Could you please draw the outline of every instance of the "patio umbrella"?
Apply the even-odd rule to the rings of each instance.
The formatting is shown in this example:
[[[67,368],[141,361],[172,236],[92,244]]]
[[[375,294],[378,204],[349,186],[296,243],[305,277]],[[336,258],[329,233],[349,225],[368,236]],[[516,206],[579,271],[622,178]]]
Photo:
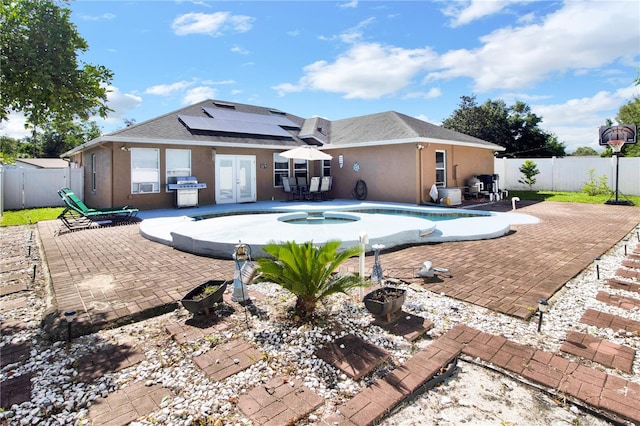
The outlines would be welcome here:
[[[281,153],[279,154],[285,158],[294,159],[299,159],[311,161],[320,160],[328,160],[332,159],[332,156],[326,153],[320,151],[316,148],[312,146],[306,145],[294,148]]]

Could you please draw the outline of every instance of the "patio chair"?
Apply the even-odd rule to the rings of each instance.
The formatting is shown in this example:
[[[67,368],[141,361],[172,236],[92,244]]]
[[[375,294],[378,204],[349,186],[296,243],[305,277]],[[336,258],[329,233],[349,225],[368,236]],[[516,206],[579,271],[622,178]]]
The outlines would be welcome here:
[[[69,231],[86,228],[94,224],[103,224],[116,222],[121,223],[130,222],[137,214],[139,210],[136,208],[128,206],[112,208],[96,209],[89,208],[75,193],[68,188],[63,188],[58,191],[58,195],[62,198],[66,206],[62,213],[58,217]]]
[[[333,177],[327,176],[323,177],[322,177],[320,189],[320,195],[322,199],[323,200],[327,200],[327,193],[331,190],[332,178]]]
[[[283,191],[287,194],[287,201],[294,201],[297,197],[299,200],[300,196],[300,195],[296,186],[292,185],[289,177],[283,177],[282,180],[283,187]]]
[[[321,196],[320,189],[320,178],[318,177],[312,177],[310,183],[308,190],[304,192],[305,199],[312,200],[312,201],[316,200],[316,198]]]

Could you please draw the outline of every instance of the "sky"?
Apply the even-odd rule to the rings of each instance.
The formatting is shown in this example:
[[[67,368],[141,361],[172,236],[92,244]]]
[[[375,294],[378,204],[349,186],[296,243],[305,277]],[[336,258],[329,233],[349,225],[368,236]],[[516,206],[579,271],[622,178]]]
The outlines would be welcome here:
[[[215,99],[274,108],[305,118],[319,116],[334,120],[393,110],[437,125],[453,114],[464,96],[476,96],[477,103],[502,99],[508,106],[523,100],[543,120],[539,127],[556,135],[569,154],[582,145],[598,149],[598,129],[608,118],[614,120],[619,108],[640,94],[640,86],[633,85],[640,72],[640,3],[634,0],[566,1],[495,1],[491,0],[421,1],[326,0],[322,1],[122,1],[75,1],[68,4],[73,22],[90,47],[79,60],[95,65],[104,65],[115,73],[109,89],[108,105],[113,111],[106,120],[95,118],[105,134],[124,127],[127,119],[139,123],[206,99]],[[23,118],[17,113],[7,122],[0,123],[0,134],[20,138],[26,135]]]

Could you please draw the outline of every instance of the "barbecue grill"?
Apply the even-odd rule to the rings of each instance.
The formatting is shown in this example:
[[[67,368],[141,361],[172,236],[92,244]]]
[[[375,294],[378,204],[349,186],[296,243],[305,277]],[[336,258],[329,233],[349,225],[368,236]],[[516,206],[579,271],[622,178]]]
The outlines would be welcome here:
[[[206,183],[198,183],[196,176],[181,176],[176,178],[176,183],[168,184],[168,190],[175,190],[176,194],[176,207],[180,208],[183,207],[189,207],[198,206],[198,196],[199,190],[207,187]]]

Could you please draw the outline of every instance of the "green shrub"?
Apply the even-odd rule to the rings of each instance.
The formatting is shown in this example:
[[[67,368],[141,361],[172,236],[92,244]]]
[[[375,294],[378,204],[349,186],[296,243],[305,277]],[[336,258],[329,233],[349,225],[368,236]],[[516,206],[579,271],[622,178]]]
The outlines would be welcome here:
[[[609,195],[613,192],[609,188],[606,175],[603,175],[596,179],[595,173],[595,169],[588,169],[588,175],[589,179],[581,189],[581,191],[591,196],[602,195]]]
[[[537,164],[532,160],[525,160],[519,169],[523,176],[523,178],[518,180],[518,182],[528,185],[530,190],[532,190],[532,186],[536,183],[536,178],[534,177],[540,173],[537,168]]]
[[[274,258],[265,258],[257,259],[258,267],[258,272],[261,276],[261,280],[276,283],[297,296],[295,308],[296,315],[303,320],[310,320],[319,301],[332,294],[339,293],[345,293],[349,290],[363,285],[362,280],[358,276],[351,274],[334,274],[337,268],[347,259],[360,253],[360,248],[355,246],[339,251],[340,241],[330,241],[318,247],[309,242],[298,244],[294,242],[270,243],[262,249]]]

